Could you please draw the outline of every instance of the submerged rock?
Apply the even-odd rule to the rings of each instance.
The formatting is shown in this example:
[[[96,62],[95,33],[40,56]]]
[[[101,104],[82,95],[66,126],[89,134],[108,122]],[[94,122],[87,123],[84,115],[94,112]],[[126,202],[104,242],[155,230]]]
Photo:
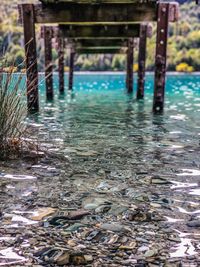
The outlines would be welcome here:
[[[105,224],[101,224],[100,227],[101,229],[115,232],[122,232],[126,231],[125,225],[124,227],[123,225],[116,223],[103,223]]]
[[[70,226],[65,230],[68,232],[73,232],[78,230],[79,228],[84,226],[85,225],[80,223],[76,223]]]
[[[151,177],[150,182],[151,184],[155,184],[166,185],[164,184],[168,185],[166,184],[171,184],[173,183],[169,181],[164,178],[163,178],[159,176],[153,176],[154,177]]]
[[[192,227],[200,227],[200,219],[195,219],[197,220],[192,220],[188,222],[187,221],[187,226]]]
[[[147,250],[144,255],[147,259],[147,257],[152,257],[156,255],[157,255],[158,251],[157,249],[150,249],[152,250]]]
[[[32,216],[31,217],[30,219],[37,221],[39,221],[43,219],[43,218],[48,216],[51,215],[56,212],[56,209],[49,207],[43,207],[45,208],[41,208],[34,212],[36,214]]]
[[[71,220],[75,220],[82,219],[84,216],[89,215],[90,215],[90,212],[86,210],[81,210],[83,209],[79,210],[73,211],[69,213],[68,218]]]
[[[56,260],[56,264],[59,264],[57,265],[62,266],[70,263],[70,254],[68,252],[64,252],[63,254],[59,256]]]

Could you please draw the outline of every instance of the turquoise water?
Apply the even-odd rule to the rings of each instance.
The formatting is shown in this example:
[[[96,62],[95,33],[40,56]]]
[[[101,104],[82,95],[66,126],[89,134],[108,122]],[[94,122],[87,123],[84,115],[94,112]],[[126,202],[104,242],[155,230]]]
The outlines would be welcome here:
[[[143,101],[136,101],[135,96],[127,96],[125,90],[125,76],[122,74],[116,75],[89,74],[85,75],[75,75],[74,90],[72,94],[67,93],[67,83],[66,86],[66,94],[60,96],[58,92],[58,85],[57,76],[55,76],[55,82],[54,86],[55,96],[55,101],[51,103],[47,103],[45,97],[45,84],[41,76],[40,92],[41,112],[39,118],[41,122],[47,119],[56,124],[54,128],[58,127],[58,136],[63,134],[66,139],[65,132],[71,129],[72,122],[72,130],[77,130],[77,135],[80,128],[86,128],[86,134],[82,137],[87,139],[90,134],[94,136],[106,131],[106,135],[111,135],[115,130],[115,135],[119,135],[119,141],[126,137],[127,144],[133,140],[128,138],[128,135],[141,130],[144,136],[146,135],[151,136],[156,128],[155,123],[161,124],[157,135],[164,134],[163,138],[167,138],[171,131],[178,131],[180,136],[185,140],[188,133],[190,138],[186,143],[199,141],[199,132],[200,123],[199,119],[200,105],[200,76],[196,75],[171,75],[167,77],[166,85],[165,108],[164,114],[160,116],[154,116],[152,113],[153,87],[153,76],[147,75],[145,90],[145,97]],[[136,78],[135,76],[134,87],[134,95],[136,91]],[[75,142],[73,138],[69,142]],[[59,132],[61,128],[64,132]]]
[[[125,76],[121,74],[75,74],[74,92],[62,94],[58,94],[58,82],[56,74],[54,83],[55,99],[51,102],[46,102],[43,75],[40,76],[40,114],[29,117],[28,124],[32,125],[36,131],[39,145],[50,153],[62,156],[62,160],[43,160],[38,164],[31,167],[22,164],[17,173],[21,175],[28,174],[27,183],[24,176],[14,177],[14,182],[7,187],[15,198],[14,203],[7,205],[14,200],[4,198],[3,204],[9,212],[22,210],[31,213],[37,206],[55,206],[60,210],[76,209],[83,207],[83,202],[91,198],[102,198],[120,211],[121,206],[133,211],[136,206],[141,208],[142,212],[149,211],[154,213],[162,220],[146,222],[129,222],[125,213],[99,213],[89,220],[90,227],[95,230],[96,224],[112,222],[121,223],[133,228],[131,236],[127,237],[129,241],[137,241],[137,245],[133,252],[132,258],[136,263],[138,259],[145,259],[145,250],[154,249],[159,251],[159,256],[156,260],[158,266],[167,259],[168,266],[173,266],[174,259],[180,260],[183,266],[199,266],[200,250],[199,242],[200,236],[199,228],[188,226],[189,221],[200,221],[200,76],[194,75],[168,75],[166,85],[165,110],[163,115],[152,115],[153,79],[152,75],[147,75],[145,90],[145,97],[143,101],[136,101],[135,97],[136,87],[136,78],[133,97],[125,93]],[[106,237],[106,232],[100,241],[91,240],[89,244],[105,254],[104,261],[105,266],[115,262],[111,243],[107,244]],[[80,236],[76,235],[76,240],[81,239],[83,244],[88,244],[82,236],[80,231]],[[10,182],[16,170],[8,169]],[[114,266],[136,266],[133,264],[124,265],[121,261]],[[37,231],[43,231],[44,227],[40,225]],[[102,243],[107,248],[101,251]],[[96,261],[97,253],[93,255]],[[126,260],[130,253],[124,256]],[[34,233],[36,240],[38,234]]]
[[[125,78],[124,74],[116,75],[89,74],[75,76],[74,91],[72,95],[59,96],[56,91],[55,102],[51,103],[45,103],[44,84],[41,84],[42,101],[41,114],[38,119],[41,125],[40,139],[48,143],[49,149],[63,154],[70,159],[75,172],[83,171],[93,178],[83,182],[87,191],[92,191],[101,183],[109,183],[111,178],[116,186],[122,183],[127,188],[124,193],[119,193],[120,201],[135,204],[137,194],[147,196],[149,202],[158,203],[162,206],[158,210],[168,221],[167,227],[174,230],[181,240],[181,244],[170,246],[170,257],[185,257],[193,255],[198,258],[200,254],[198,243],[199,233],[192,228],[186,226],[187,221],[200,218],[200,102],[200,76],[194,75],[171,75],[167,76],[166,86],[165,111],[163,115],[152,115],[153,79],[152,75],[147,75],[144,101],[136,101],[134,97],[127,96],[124,89],[125,85]],[[157,176],[167,180],[172,184],[160,185],[148,185],[148,176]],[[94,178],[100,171],[109,174],[102,181]],[[136,92],[136,78],[133,87]],[[165,206],[163,198],[167,201]]]

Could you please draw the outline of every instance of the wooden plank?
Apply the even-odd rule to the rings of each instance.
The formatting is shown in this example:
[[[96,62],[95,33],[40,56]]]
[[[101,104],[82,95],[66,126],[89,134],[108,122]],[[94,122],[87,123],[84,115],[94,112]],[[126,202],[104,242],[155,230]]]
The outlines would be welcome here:
[[[41,0],[39,1],[45,4],[53,4],[57,3],[55,4],[66,3],[81,3],[81,4],[85,3],[94,4],[111,3],[122,3],[120,4],[129,3],[138,3],[145,2],[147,1],[137,0]],[[148,1],[154,2],[157,0],[150,0]]]
[[[143,99],[144,97],[144,93],[145,75],[145,70],[146,52],[146,43],[147,37],[148,25],[141,24],[140,33],[139,47],[138,62],[138,76],[137,99]]]
[[[170,6],[169,3],[159,3],[158,6],[158,13],[157,32],[156,45],[155,66],[155,75],[154,90],[153,111],[155,113],[159,113],[163,111],[164,107],[165,86],[166,64],[167,41],[168,34],[169,14],[169,10]]]
[[[122,25],[124,24],[116,25],[110,25],[107,24],[105,25],[60,25],[59,27],[61,31],[62,36],[64,37],[80,39],[100,39],[104,38],[104,41],[106,38],[111,39],[125,39],[135,37],[139,37],[140,25],[141,24],[136,24]],[[55,33],[56,31],[56,27],[54,27]]]
[[[105,48],[97,49],[91,49],[82,48],[78,49],[75,49],[76,53],[79,54],[120,54],[124,53],[122,54],[126,53],[126,50],[122,49],[103,49]]]
[[[97,50],[102,49],[106,50],[121,49],[126,47],[123,47],[119,45],[120,46],[116,46],[112,45],[114,46],[106,46],[108,47],[104,46],[91,46],[87,47],[83,46],[76,46],[76,49],[80,49],[83,48],[81,49],[93,50]]]
[[[54,4],[50,5],[42,5],[38,4],[34,5],[35,11],[35,21],[42,24],[49,23],[66,23],[64,24],[79,23],[86,22],[91,24],[100,22],[104,23],[108,22],[113,23],[117,23],[124,22],[128,23],[148,21],[156,21],[156,3],[148,2],[146,3],[122,4],[100,4],[102,5],[94,4],[90,4],[62,3],[58,5]]]
[[[126,81],[127,93],[132,93],[133,91],[133,57],[134,43],[134,39],[132,38],[130,38],[128,42],[127,57],[127,64]]]
[[[26,58],[25,60],[26,64],[27,86],[27,103],[29,111],[37,112],[39,109],[38,87],[38,71],[37,62],[36,41],[35,34],[34,13],[34,8],[32,4],[25,4],[21,6],[22,22],[23,20],[24,36],[25,52]]]
[[[73,48],[72,48],[70,52],[69,67],[69,84],[68,89],[71,90],[73,89],[73,84],[74,68],[74,62],[75,52]]]
[[[46,96],[47,100],[53,100],[53,73],[52,54],[52,28],[50,27],[44,26],[43,29],[44,42],[45,56],[45,73],[46,91]]]
[[[58,40],[58,64],[59,80],[59,92],[62,93],[64,92],[64,39],[61,37],[59,37]]]
[[[120,40],[106,39],[108,40],[101,39],[95,40],[97,39],[84,40],[86,39],[81,40],[79,39],[78,41],[73,39],[70,39],[69,42],[70,43],[77,47],[110,47],[108,46],[126,47],[127,45],[127,41],[118,39]]]

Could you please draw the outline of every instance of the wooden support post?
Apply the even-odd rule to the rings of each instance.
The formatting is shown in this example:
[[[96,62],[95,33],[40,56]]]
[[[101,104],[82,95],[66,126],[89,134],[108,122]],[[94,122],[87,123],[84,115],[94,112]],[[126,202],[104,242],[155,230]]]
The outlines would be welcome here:
[[[166,64],[167,39],[168,35],[169,13],[170,4],[169,3],[159,2],[158,5],[157,29],[156,49],[155,62],[155,75],[154,90],[153,111],[153,112],[157,113],[158,112],[162,112],[164,107],[164,100],[165,86]]]
[[[73,47],[70,52],[69,65],[69,82],[68,89],[71,90],[73,89],[73,83],[74,67],[74,61],[75,53],[73,49]]]
[[[58,54],[59,58],[58,62],[59,66],[58,65],[59,79],[59,89],[60,93],[63,93],[64,91],[64,38],[60,37],[58,39]]]
[[[27,86],[27,103],[29,111],[37,112],[39,109],[38,87],[38,74],[37,61],[36,44],[35,31],[34,10],[34,5],[30,4],[24,4],[22,5],[21,6],[21,11],[23,24],[24,32],[25,55],[26,57],[26,64]]]
[[[141,24],[140,29],[139,49],[138,62],[138,80],[137,95],[137,99],[143,99],[144,95],[145,74],[145,69],[146,51],[146,47],[147,33],[148,25],[144,24]]]
[[[52,55],[52,28],[47,26],[44,26],[43,29],[44,38],[45,54],[45,70],[46,92],[46,96],[47,100],[53,100],[53,74]]]
[[[126,83],[127,91],[128,93],[132,93],[133,91],[133,55],[134,43],[134,39],[132,38],[131,37],[128,41],[127,58],[127,66],[126,79]]]

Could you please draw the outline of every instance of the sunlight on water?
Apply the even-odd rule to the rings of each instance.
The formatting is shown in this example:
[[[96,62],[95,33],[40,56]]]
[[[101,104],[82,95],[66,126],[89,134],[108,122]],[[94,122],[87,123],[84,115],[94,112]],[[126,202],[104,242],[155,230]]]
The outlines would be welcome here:
[[[194,189],[190,190],[189,194],[192,195],[196,195],[200,196],[200,188],[196,189]]]
[[[181,238],[181,243],[177,245],[173,248],[171,249],[176,251],[169,254],[171,255],[169,256],[174,257],[178,257],[191,256],[197,254],[197,251],[196,253],[195,248],[192,243],[191,239],[185,238]]]
[[[37,177],[28,175],[18,175],[6,174],[2,177],[6,179],[19,180],[28,180],[37,179]]]
[[[179,176],[200,176],[200,170],[190,169],[182,169],[183,173],[176,174]]]
[[[78,207],[82,207],[82,198],[90,195],[102,203],[106,202],[103,208],[107,209],[113,202],[120,209],[122,205],[134,211],[134,205],[144,210],[150,210],[151,216],[155,212],[158,218],[146,223],[131,222],[131,227],[138,223],[136,233],[144,239],[151,240],[148,235],[153,232],[155,246],[160,246],[161,250],[166,250],[170,258],[184,258],[188,256],[200,255],[200,249],[195,226],[190,228],[187,224],[190,220],[198,221],[200,212],[200,137],[200,81],[199,76],[185,75],[178,76],[174,75],[167,77],[165,112],[161,115],[153,115],[152,110],[153,86],[153,80],[151,75],[147,75],[144,101],[136,101],[134,92],[133,96],[125,94],[125,74],[89,74],[85,75],[76,74],[74,78],[74,92],[60,95],[58,91],[58,77],[55,73],[55,99],[51,102],[46,102],[45,87],[42,74],[40,88],[40,101],[41,109],[39,115],[33,115],[28,118],[26,123],[32,127],[38,135],[37,139],[40,146],[50,154],[56,155],[56,159],[62,159],[57,166],[53,160],[49,163],[44,160],[27,167],[25,173],[16,174],[9,170],[1,170],[0,178],[7,183],[5,187],[8,195],[1,198],[6,207],[9,202],[7,215],[11,217],[7,222],[6,228],[32,226],[37,222],[30,219],[32,210],[44,205],[54,206],[71,209],[74,204]],[[125,214],[117,216],[111,218],[120,218],[128,225],[128,220]],[[177,234],[176,239],[166,239],[167,234],[172,232]],[[96,217],[102,222],[101,214],[97,208]],[[12,250],[1,252],[2,257],[6,257]],[[13,254],[13,260],[24,260]],[[25,213],[28,205],[30,213]],[[149,232],[145,228],[152,227]],[[136,77],[134,83],[136,89]],[[67,92],[67,81],[65,85]]]
[[[8,248],[6,249],[0,250],[0,266],[14,265],[15,263],[15,265],[26,261],[24,257],[19,256],[18,254],[14,252],[12,248]],[[3,262],[1,261],[6,260]]]

